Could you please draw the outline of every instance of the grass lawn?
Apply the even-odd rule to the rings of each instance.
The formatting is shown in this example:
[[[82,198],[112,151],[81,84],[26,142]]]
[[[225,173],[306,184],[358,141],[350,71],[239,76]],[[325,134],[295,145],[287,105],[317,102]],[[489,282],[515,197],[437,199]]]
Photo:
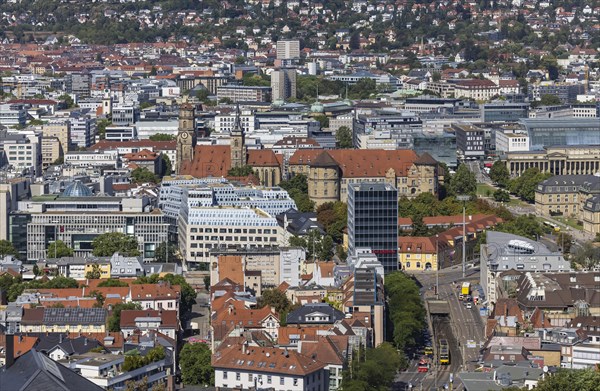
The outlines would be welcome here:
[[[497,190],[488,184],[480,183],[481,184],[477,184],[477,189],[476,194],[479,196],[487,197],[488,196],[488,192],[489,190],[489,195],[491,198],[492,194]]]
[[[577,223],[579,222],[576,219],[568,218],[561,217],[557,216],[558,217],[553,217],[554,219],[559,221],[573,228],[578,230],[582,230],[583,228],[583,226]]]

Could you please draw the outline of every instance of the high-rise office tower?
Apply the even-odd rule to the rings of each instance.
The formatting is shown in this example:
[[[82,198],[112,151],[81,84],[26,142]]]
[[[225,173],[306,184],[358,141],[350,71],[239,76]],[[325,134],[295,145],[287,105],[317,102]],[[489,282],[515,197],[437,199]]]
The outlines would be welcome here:
[[[284,100],[291,98],[296,98],[296,69],[292,68],[281,68],[276,70],[271,73],[271,77],[272,97],[273,102],[280,100]]]
[[[378,183],[364,182],[362,183],[350,183],[348,189],[348,219],[349,255],[354,257],[358,249],[370,248],[384,267],[386,273],[398,270],[398,192],[392,185],[385,183]]]

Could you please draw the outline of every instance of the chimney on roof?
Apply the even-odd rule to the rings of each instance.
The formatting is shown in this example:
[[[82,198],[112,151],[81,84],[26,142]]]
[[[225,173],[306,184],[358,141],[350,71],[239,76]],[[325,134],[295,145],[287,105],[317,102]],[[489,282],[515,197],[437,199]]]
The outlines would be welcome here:
[[[84,337],[84,346],[87,346],[88,342],[88,341],[87,337]]]
[[[12,334],[6,334],[5,355],[5,367],[8,368],[14,364],[14,335]]]
[[[59,343],[62,343],[63,341],[63,335],[61,332],[59,335]]]

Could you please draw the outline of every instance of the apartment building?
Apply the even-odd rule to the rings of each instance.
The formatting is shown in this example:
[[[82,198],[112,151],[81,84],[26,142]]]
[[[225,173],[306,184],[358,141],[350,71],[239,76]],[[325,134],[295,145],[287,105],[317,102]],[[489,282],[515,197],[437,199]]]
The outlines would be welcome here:
[[[62,332],[77,333],[81,332],[90,333],[104,333],[106,330],[107,315],[107,310],[103,308],[63,308],[37,307],[24,309],[21,321],[21,332],[39,333],[54,332]]]
[[[328,372],[325,370],[326,364],[322,362],[301,354],[294,350],[255,346],[248,346],[242,344],[224,347],[213,354],[212,365],[215,370],[215,387],[249,389],[254,387],[267,388],[277,391],[310,391],[327,390],[329,386]]]
[[[27,119],[27,111],[20,105],[0,104],[0,125],[7,126],[25,126]]]
[[[290,98],[296,98],[296,77],[297,73],[295,68],[281,68],[271,73],[271,78],[272,98],[273,102],[280,101],[284,101]]]
[[[31,175],[40,176],[42,173],[42,164],[43,158],[41,145],[42,139],[40,134],[32,132],[22,133],[24,132],[14,133],[4,130],[0,130],[0,147],[4,152],[8,165],[12,166],[13,170],[22,173],[28,173]]]
[[[64,156],[70,149],[71,143],[71,126],[70,122],[66,121],[56,121],[43,125],[42,129],[42,133],[44,137],[53,137],[58,139],[60,144],[60,156]]]
[[[237,116],[235,112],[230,112],[232,113],[219,114],[214,117],[214,129],[215,133],[226,134],[230,134],[234,129],[236,125],[237,121]],[[246,134],[255,132],[256,127],[256,121],[255,116],[253,112],[249,110],[241,110],[239,117],[239,123],[241,127]]]
[[[260,86],[251,86],[233,85],[227,84],[229,85],[224,85],[217,88],[217,98],[220,102],[221,99],[230,99],[233,103],[244,102],[271,102],[272,87]]]
[[[42,162],[42,168],[43,170],[47,169],[50,165],[54,164],[63,155],[61,154],[62,150],[60,142],[58,138],[50,136],[45,136],[41,138]]]
[[[456,135],[456,139],[458,155],[459,158],[468,160],[473,159],[482,159],[485,155],[485,130],[474,125],[460,124],[453,124],[452,127]]]

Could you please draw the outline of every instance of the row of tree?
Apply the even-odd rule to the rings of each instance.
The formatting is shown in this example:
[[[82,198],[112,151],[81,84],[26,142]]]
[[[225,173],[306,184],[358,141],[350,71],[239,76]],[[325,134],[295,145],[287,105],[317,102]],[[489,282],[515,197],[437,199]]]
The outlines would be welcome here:
[[[366,350],[362,348],[354,352],[352,361],[348,369],[344,372],[341,389],[345,391],[377,391],[390,389],[397,371],[403,366],[403,359],[395,348],[390,344],[386,342],[375,348],[371,348]]]
[[[417,346],[424,330],[426,326],[425,317],[426,313],[417,284],[412,278],[402,272],[396,272],[386,275],[385,281],[385,291],[387,299],[387,307],[392,327],[393,343],[396,348],[403,351]]]
[[[492,166],[490,170],[490,179],[499,186],[508,190],[513,194],[526,201],[531,202],[535,201],[535,190],[538,184],[552,175],[549,173],[541,173],[539,169],[535,168],[528,168],[518,177],[511,179],[508,169],[504,161],[497,160]],[[498,198],[506,199],[506,196],[502,192],[498,192],[493,194],[496,200],[501,200]]]

